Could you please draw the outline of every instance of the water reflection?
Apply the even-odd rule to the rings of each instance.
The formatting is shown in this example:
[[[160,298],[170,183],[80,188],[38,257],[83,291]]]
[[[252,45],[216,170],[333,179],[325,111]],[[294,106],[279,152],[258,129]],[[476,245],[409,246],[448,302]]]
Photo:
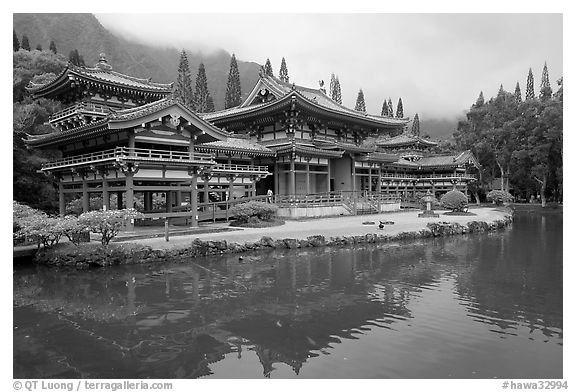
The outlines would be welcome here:
[[[75,377],[133,378],[260,377],[440,377],[562,377],[562,215],[519,214],[513,228],[500,233],[429,240],[411,243],[269,252],[263,255],[233,256],[203,259],[200,265],[185,263],[121,267],[90,272],[36,268],[14,272],[14,378]],[[546,362],[541,364],[526,360],[534,351]]]

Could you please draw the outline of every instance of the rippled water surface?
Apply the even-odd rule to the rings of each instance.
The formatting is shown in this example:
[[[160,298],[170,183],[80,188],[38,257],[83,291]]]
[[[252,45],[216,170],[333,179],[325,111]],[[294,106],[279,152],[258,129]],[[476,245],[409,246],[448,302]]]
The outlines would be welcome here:
[[[516,214],[513,227],[499,232],[407,243],[248,254],[196,260],[199,264],[183,263],[131,266],[85,271],[38,268],[17,269],[14,273],[14,378],[195,378],[200,377],[247,378],[562,378],[562,213],[520,213]]]

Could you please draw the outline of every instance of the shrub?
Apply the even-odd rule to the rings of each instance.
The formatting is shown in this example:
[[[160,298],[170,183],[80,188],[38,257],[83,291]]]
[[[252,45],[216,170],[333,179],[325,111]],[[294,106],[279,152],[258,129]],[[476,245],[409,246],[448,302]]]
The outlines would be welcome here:
[[[80,223],[79,219],[73,216],[67,216],[62,218],[58,218],[57,226],[62,234],[66,236],[74,245],[78,246],[86,236],[87,233],[89,239],[89,231],[87,227],[81,223]]]
[[[111,240],[115,237],[128,220],[133,219],[139,219],[143,218],[143,214],[133,209],[126,209],[122,210],[92,211],[81,214],[78,219],[79,223],[87,228],[92,232],[103,235],[101,241],[103,245],[108,245]]]
[[[250,221],[254,222],[254,218],[265,221],[271,221],[276,215],[278,208],[277,206],[273,204],[255,201],[251,201],[249,202],[237,204],[231,207],[230,212],[233,217],[240,223],[246,223]]]
[[[493,201],[496,205],[501,205],[501,204],[513,201],[513,196],[508,192],[501,190],[491,190],[486,196],[489,201]]]
[[[467,196],[463,193],[457,190],[453,190],[448,192],[442,196],[440,201],[443,207],[450,209],[454,212],[463,212],[468,205],[468,200]]]
[[[57,244],[63,234],[58,224],[59,218],[50,217],[46,214],[40,211],[35,211],[37,212],[25,218],[20,221],[20,228],[19,232],[21,236],[36,243],[39,249],[42,244],[45,248],[49,248]]]

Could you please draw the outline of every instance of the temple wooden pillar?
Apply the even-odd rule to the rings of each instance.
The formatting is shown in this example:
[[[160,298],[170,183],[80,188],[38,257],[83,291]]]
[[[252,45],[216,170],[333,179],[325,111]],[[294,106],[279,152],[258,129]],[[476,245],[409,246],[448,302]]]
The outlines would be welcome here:
[[[165,193],[166,197],[166,211],[168,212],[172,212],[172,192],[169,190],[168,189]]]
[[[119,210],[124,208],[123,203],[123,192],[119,191],[120,192],[116,192],[117,198],[117,209]]]
[[[59,214],[62,218],[65,214],[65,201],[64,186],[63,181],[61,178],[59,181]]]
[[[377,193],[381,193],[382,179],[381,181],[382,171],[382,165],[380,164],[378,168],[378,176],[377,180],[376,191]]]
[[[107,211],[110,210],[110,199],[109,186],[108,181],[104,174],[103,173],[102,188],[103,208],[103,210]]]
[[[291,195],[295,195],[296,189],[295,167],[295,157],[291,155],[290,162],[289,183],[289,194]]]
[[[355,160],[353,156],[351,156],[352,170],[351,169],[352,175],[352,192],[355,192],[356,190],[356,171]]]
[[[175,204],[177,207],[181,206],[182,202],[182,191],[180,190],[176,191],[175,192]]]
[[[89,199],[88,184],[85,176],[83,176],[82,179],[82,206],[83,212],[88,212],[89,210]]]
[[[153,192],[149,191],[145,192],[144,193],[144,209],[145,211],[149,211],[153,209]]]
[[[310,167],[309,160],[307,160],[306,167],[306,194],[310,194]]]
[[[134,208],[134,188],[133,177],[134,173],[132,171],[128,171],[125,173],[126,181],[125,179],[126,199],[126,209]],[[130,231],[134,229],[134,224],[133,220],[126,223],[126,230]]]
[[[327,186],[327,192],[330,193],[331,191],[330,183],[331,175],[331,163],[330,159],[327,159],[328,164],[327,165],[327,183],[326,188]]]
[[[279,175],[278,171],[279,171],[278,163],[275,161],[274,166],[274,174],[273,172],[274,180],[274,194],[277,195],[279,194]]]
[[[197,174],[193,174],[191,177],[191,187],[192,189],[191,194],[191,198],[190,203],[192,215],[191,218],[191,226],[194,227],[198,227],[198,202],[197,179]]]
[[[368,181],[369,184],[368,189],[369,193],[373,192],[372,191],[372,166],[373,165],[369,164],[368,169],[369,170]]]
[[[203,202],[205,203],[209,203],[209,189],[210,191],[209,184],[209,179],[208,175],[204,175],[203,178]]]

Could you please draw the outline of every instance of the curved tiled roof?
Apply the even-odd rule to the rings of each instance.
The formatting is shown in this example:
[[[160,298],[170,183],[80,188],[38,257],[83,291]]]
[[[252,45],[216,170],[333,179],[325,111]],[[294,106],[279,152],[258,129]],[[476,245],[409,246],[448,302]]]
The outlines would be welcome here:
[[[220,140],[196,145],[195,148],[199,150],[213,151],[213,150],[236,151],[249,153],[253,153],[260,155],[274,156],[275,152],[268,148],[262,145],[243,138],[230,137],[225,140]]]
[[[419,136],[407,133],[402,134],[391,138],[382,138],[377,140],[376,143],[378,146],[387,147],[398,147],[403,146],[416,145],[420,144],[426,146],[436,146],[438,143],[419,137]]]
[[[267,75],[261,75],[259,80],[246,100],[240,106],[211,113],[204,113],[200,115],[205,119],[212,121],[249,113],[273,106],[285,101],[294,94],[302,99],[313,107],[327,111],[333,114],[349,117],[352,119],[362,120],[387,126],[400,126],[405,125],[409,122],[409,118],[397,118],[372,115],[354,110],[348,108],[330,99],[323,91],[284,82],[274,77]],[[276,99],[271,101],[255,104],[250,104],[260,87],[268,88],[272,93],[277,95]]]

